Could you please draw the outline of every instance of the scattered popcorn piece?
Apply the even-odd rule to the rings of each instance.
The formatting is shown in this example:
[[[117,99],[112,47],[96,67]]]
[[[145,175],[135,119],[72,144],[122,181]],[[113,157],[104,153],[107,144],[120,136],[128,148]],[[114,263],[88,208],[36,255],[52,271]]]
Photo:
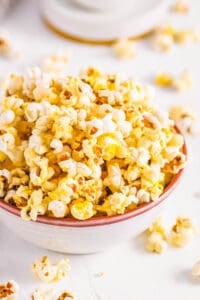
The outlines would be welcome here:
[[[200,42],[200,31],[196,29],[184,29],[180,30],[177,30],[174,35],[174,41],[179,44],[193,44],[197,42]]]
[[[45,256],[41,258],[41,259],[37,261],[32,265],[32,269],[33,271],[38,277],[42,282],[49,283],[59,281],[66,277],[70,269],[69,263],[68,259],[61,259],[58,263],[52,264],[47,256]]]
[[[188,218],[177,217],[176,222],[173,226],[170,232],[169,236],[169,240],[172,245],[176,247],[185,247],[192,239],[196,231],[196,229],[194,225],[190,219]]]
[[[190,72],[186,71],[184,71],[179,77],[175,78],[169,74],[162,72],[157,74],[155,78],[155,82],[158,86],[165,87],[171,87],[175,89],[176,91],[181,92],[190,89],[192,85],[192,76]]]
[[[159,218],[153,222],[151,226],[147,229],[147,236],[146,247],[147,251],[152,252],[161,253],[165,251],[167,247],[167,236],[166,231],[163,225],[162,220],[163,219]]]
[[[62,292],[62,294],[55,300],[73,300],[74,298],[74,296],[70,293],[67,291],[66,291]]]
[[[173,84],[173,77],[166,73],[162,72],[163,73],[158,73],[155,78],[155,82],[158,86],[165,87],[171,87]]]
[[[114,48],[115,53],[119,58],[124,59],[129,59],[133,57],[135,55],[133,47],[133,42],[128,39],[119,39],[114,45],[113,50]]]
[[[160,217],[156,219],[147,230],[147,233],[159,232],[157,233],[161,234],[162,238],[165,239],[167,238],[167,233],[165,228],[163,224],[162,218]]]
[[[60,292],[59,295],[56,295],[57,293],[51,289],[52,290],[47,290],[37,289],[32,293],[31,298],[31,300],[74,300],[74,296],[70,293],[67,291],[63,291],[60,295]]]
[[[153,45],[155,48],[155,49],[165,52],[170,51],[174,43],[173,36],[170,35],[166,33],[158,32],[160,33],[156,33],[153,39]]]
[[[175,122],[182,132],[190,134],[192,134],[196,132],[195,125],[195,116],[190,107],[189,107],[182,105],[173,105],[175,106],[171,106],[169,110],[169,115],[171,119],[175,121]]]
[[[193,278],[199,281],[200,279],[200,261],[198,261],[193,265],[192,270],[192,274]]]
[[[162,235],[158,232],[154,232],[150,234],[147,239],[146,246],[147,251],[151,252],[155,252],[159,254],[163,253],[166,249],[167,247],[167,243],[164,239],[163,241]]]
[[[183,0],[176,0],[174,4],[172,5],[171,9],[173,12],[186,14],[187,13],[188,13],[190,8],[189,7],[188,3]]]
[[[18,284],[15,281],[11,280],[4,284],[0,284],[0,299],[3,300],[15,300],[17,299],[17,295],[19,288]]]
[[[184,29],[178,30],[174,28],[174,27],[170,25],[165,25],[167,26],[161,26],[156,29],[154,33],[152,41],[154,48],[164,52],[168,51],[172,48],[175,43],[180,44],[192,44],[200,41],[200,33],[198,29]]]
[[[41,66],[43,71],[49,73],[54,73],[58,74],[62,73],[66,71],[66,68],[69,62],[69,57],[66,51],[60,51],[56,53],[48,56],[43,59]]]
[[[173,80],[173,86],[176,90],[180,92],[190,89],[192,85],[192,76],[190,72],[186,71],[184,71],[178,78]]]
[[[55,294],[51,288],[51,290],[47,290],[37,289],[31,294],[31,300],[56,300],[57,296],[56,298]]]

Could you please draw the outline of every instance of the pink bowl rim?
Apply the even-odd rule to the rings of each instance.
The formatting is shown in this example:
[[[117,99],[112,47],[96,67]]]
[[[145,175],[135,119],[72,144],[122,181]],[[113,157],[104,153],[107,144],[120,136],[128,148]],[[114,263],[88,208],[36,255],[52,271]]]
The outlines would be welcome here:
[[[56,226],[67,227],[89,227],[102,226],[116,223],[130,219],[138,216],[152,209],[162,203],[173,191],[177,186],[184,172],[184,167],[175,175],[170,183],[161,195],[158,200],[143,204],[136,208],[132,210],[128,211],[123,214],[116,215],[112,216],[105,216],[93,217],[87,220],[78,220],[71,218],[59,218],[44,216],[38,216],[36,221],[29,220],[29,222],[39,223]],[[20,209],[17,208],[7,203],[0,199],[0,208],[12,214],[21,218]],[[184,142],[182,152],[187,156],[187,149],[185,141]],[[181,134],[180,130],[175,126],[176,131]]]

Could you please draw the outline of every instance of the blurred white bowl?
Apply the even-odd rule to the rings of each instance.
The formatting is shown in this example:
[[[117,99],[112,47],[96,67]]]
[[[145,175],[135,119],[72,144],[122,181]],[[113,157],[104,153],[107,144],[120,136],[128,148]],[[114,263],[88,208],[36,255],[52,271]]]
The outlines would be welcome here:
[[[120,2],[120,9],[111,10],[111,3],[116,2],[118,7],[120,0],[96,1],[78,0],[76,1],[84,3],[88,2],[88,6],[92,6],[93,8],[101,5],[103,10],[97,10],[87,9],[86,7],[77,5],[75,1],[65,0],[41,0],[42,12],[43,17],[50,26],[52,28],[56,31],[62,33],[62,35],[66,35],[78,38],[80,40],[101,41],[105,42],[114,40],[123,37],[135,37],[148,32],[157,26],[161,21],[165,15],[168,5],[168,0],[133,0],[131,1],[127,0]]]

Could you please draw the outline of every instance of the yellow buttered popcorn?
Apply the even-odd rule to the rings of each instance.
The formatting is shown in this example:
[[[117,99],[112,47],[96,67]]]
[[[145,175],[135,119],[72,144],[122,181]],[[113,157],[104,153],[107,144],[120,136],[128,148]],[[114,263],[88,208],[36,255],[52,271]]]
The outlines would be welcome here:
[[[70,269],[70,267],[68,259],[61,259],[58,263],[54,263],[54,264],[50,262],[48,257],[46,256],[43,257],[37,261],[32,265],[32,269],[35,275],[43,282],[48,283],[60,281],[66,277],[67,276]]]
[[[164,52],[171,50],[175,43],[176,44],[191,44],[196,43],[200,41],[200,34],[199,30],[195,29],[176,29],[174,26],[170,25],[165,25],[158,27],[155,31],[153,37],[153,44],[154,48]],[[173,6],[174,10],[178,11],[178,10],[183,12],[184,8],[186,10],[187,9],[186,5],[180,3],[179,5],[177,2],[177,6]]]
[[[172,245],[176,247],[185,247],[192,239],[193,238],[196,231],[196,228],[192,222],[191,219],[187,218],[179,217],[176,220],[176,222],[171,229],[169,236],[169,240]]]
[[[133,42],[131,40],[125,39],[120,39],[116,41],[113,48],[115,52],[116,56],[117,56],[122,59],[129,59],[133,57],[134,57],[135,53],[134,54]]]
[[[0,284],[0,299],[5,300],[15,300],[17,299],[17,295],[19,290],[19,286],[18,285],[15,281],[11,280],[12,281],[9,281],[3,284]]]
[[[167,73],[162,72],[157,74],[155,78],[155,84],[161,87],[173,88],[175,90],[179,92],[182,92],[187,90],[191,88],[193,83],[192,76],[190,72],[186,71],[183,71],[178,77],[174,77],[171,75]]]
[[[94,211],[93,204],[91,202],[87,201],[83,201],[81,202],[77,202],[73,204],[72,203],[71,210],[70,210],[73,217],[79,220],[85,220],[91,218],[95,213],[95,209]]]
[[[183,140],[174,128],[174,122],[170,120],[168,114],[162,112],[151,104],[152,95],[147,87],[140,84],[137,81],[119,74],[104,73],[95,68],[91,67],[76,76],[62,75],[55,72],[44,72],[36,67],[23,74],[12,74],[7,79],[3,88],[4,92],[1,101],[0,126],[0,196],[8,203],[20,209],[22,218],[26,220],[37,220],[37,216],[44,215],[57,218],[72,218],[80,220],[85,220],[97,216],[122,214],[142,204],[157,200],[171,179],[185,164],[185,156],[182,152]],[[167,35],[172,35],[173,28],[169,27],[164,29]]]
[[[162,220],[159,216],[159,218],[153,222],[151,226],[147,229],[147,235],[146,246],[146,250],[150,252],[155,252],[160,254],[160,253],[164,252],[167,247],[167,234],[166,230],[163,225]]]

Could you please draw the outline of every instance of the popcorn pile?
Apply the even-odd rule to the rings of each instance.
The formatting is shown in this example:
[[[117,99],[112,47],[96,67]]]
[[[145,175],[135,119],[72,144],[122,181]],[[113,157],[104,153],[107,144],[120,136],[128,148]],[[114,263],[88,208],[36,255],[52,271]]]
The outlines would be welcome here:
[[[200,42],[200,34],[199,30],[195,29],[183,29],[179,30],[175,29],[172,25],[167,25],[165,26],[161,26],[156,29],[153,38],[153,45],[157,50],[164,51],[164,52],[168,51],[172,48],[174,44],[192,44],[198,42]]]
[[[176,220],[175,224],[174,224],[169,232],[166,230],[162,222],[162,218],[159,218],[153,222],[153,224],[147,229],[146,250],[150,252],[162,253],[167,248],[168,244],[169,244],[175,247],[184,247],[189,244],[193,237],[196,232],[196,228],[194,224],[192,222],[190,218],[180,217],[179,216]]]
[[[192,86],[192,76],[190,72],[186,71],[185,71],[181,73],[179,77],[175,78],[169,74],[164,72],[161,72],[157,74],[155,78],[155,82],[158,86],[163,87],[169,87],[174,89],[179,92],[185,91],[191,88]]]
[[[1,95],[0,114],[0,194],[2,199],[20,209],[22,218],[36,220],[38,215],[46,215],[60,218],[68,216],[81,220],[87,219],[97,215],[110,215],[122,214],[145,202],[156,201],[172,178],[185,164],[185,156],[182,152],[183,137],[175,131],[173,121],[168,118],[168,114],[157,109],[150,103],[148,91],[145,87],[130,79],[124,79],[118,74],[105,74],[94,68],[90,68],[75,77],[43,73],[38,68],[34,68],[24,75],[11,74],[7,81],[5,89]]]
[[[49,283],[56,282],[61,280],[66,277],[70,269],[69,263],[68,259],[65,258],[60,260],[57,264],[52,264],[47,256],[43,256],[40,260],[37,261],[32,265],[32,269],[34,273],[35,273],[42,282]]]
[[[0,299],[3,300],[15,300],[18,292],[19,288],[18,284],[14,281],[8,281],[8,282],[4,284],[0,284]]]

